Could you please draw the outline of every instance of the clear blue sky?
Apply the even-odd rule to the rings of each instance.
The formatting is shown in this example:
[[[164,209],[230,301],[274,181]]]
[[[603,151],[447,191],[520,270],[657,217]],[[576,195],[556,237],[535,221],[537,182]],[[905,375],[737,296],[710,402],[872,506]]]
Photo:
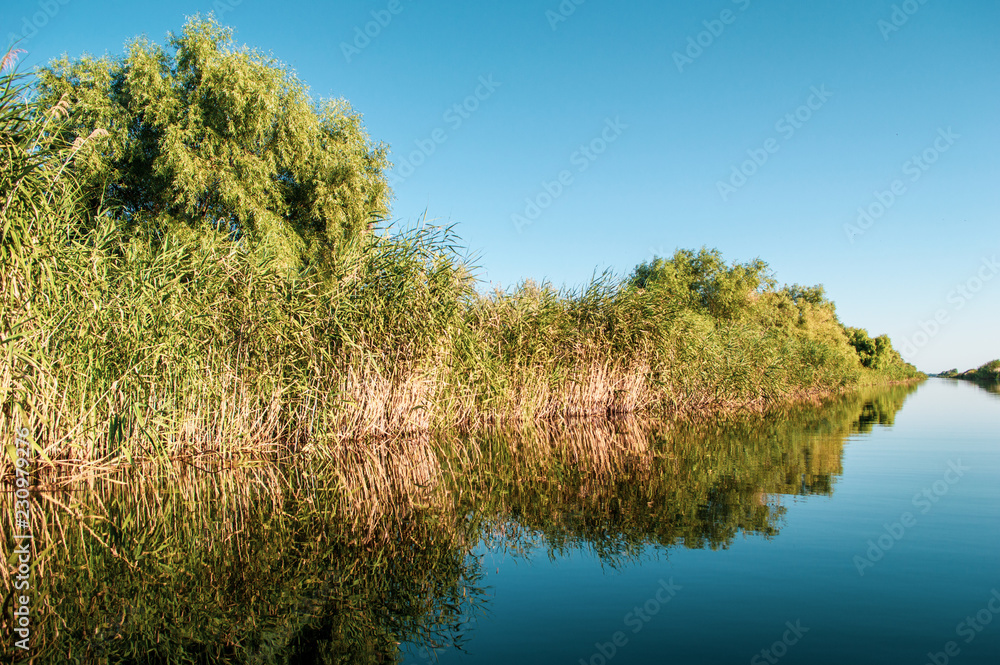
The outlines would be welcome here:
[[[1000,255],[1000,4],[994,0],[818,0],[719,0],[688,2],[583,0],[515,0],[499,3],[385,0],[328,3],[249,0],[130,2],[106,0],[3,0],[2,29],[26,36],[27,65],[43,64],[58,54],[120,54],[125,40],[141,33],[160,43],[190,15],[215,9],[243,42],[274,54],[308,83],[315,98],[346,97],[363,113],[371,136],[390,144],[397,167],[393,216],[406,225],[426,210],[431,218],[456,223],[461,238],[478,255],[484,278],[506,286],[528,277],[578,286],[598,268],[625,273],[638,263],[681,247],[717,246],[729,260],[765,259],[782,282],[825,285],[845,323],[888,335],[925,371],[973,367],[1000,355],[1000,268],[984,262]],[[932,335],[921,337],[921,326],[940,312],[944,321]],[[857,224],[859,206],[875,214],[849,234],[844,225]],[[411,173],[400,166],[420,149],[416,166]],[[513,214],[531,222],[516,229]],[[741,166],[751,177],[732,176]],[[367,28],[374,38],[357,38]]]

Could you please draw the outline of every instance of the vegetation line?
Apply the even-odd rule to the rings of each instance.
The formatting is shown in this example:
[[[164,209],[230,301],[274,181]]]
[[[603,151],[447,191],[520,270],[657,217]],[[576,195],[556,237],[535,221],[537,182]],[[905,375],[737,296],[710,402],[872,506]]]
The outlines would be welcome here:
[[[935,376],[942,378],[952,378],[987,383],[1000,383],[1000,358],[986,363],[978,368],[967,370],[961,373],[956,369],[950,369]]]
[[[252,455],[320,449],[344,455],[365,454],[349,442],[414,432],[593,414],[609,415],[655,410],[672,413],[771,403],[799,395],[828,393],[919,378],[886,338],[842,325],[821,287],[778,286],[764,262],[728,263],[715,250],[684,250],[639,266],[628,276],[601,275],[575,291],[527,281],[509,290],[483,293],[452,229],[429,226],[398,231],[385,224],[390,198],[388,148],[369,140],[359,115],[343,99],[314,104],[297,78],[273,58],[233,44],[231,32],[210,19],[195,18],[164,47],[138,39],[118,58],[61,59],[28,78],[8,66],[0,78],[0,354],[0,430],[27,427],[45,460],[59,462],[132,464],[138,460]]]

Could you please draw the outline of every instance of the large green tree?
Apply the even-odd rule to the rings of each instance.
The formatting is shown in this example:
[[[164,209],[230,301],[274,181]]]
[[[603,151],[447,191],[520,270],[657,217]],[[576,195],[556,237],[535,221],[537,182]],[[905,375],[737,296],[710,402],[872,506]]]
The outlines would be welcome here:
[[[745,310],[754,294],[762,289],[772,287],[774,283],[766,263],[758,259],[742,264],[726,265],[719,250],[703,248],[697,252],[690,250],[679,250],[670,258],[655,257],[652,261],[637,266],[628,282],[633,287],[653,291],[677,308],[703,312],[722,319],[733,319]]]
[[[153,241],[167,233],[213,229],[273,251],[291,264],[323,260],[386,216],[391,195],[385,176],[388,167],[387,148],[368,139],[360,117],[344,99],[313,104],[302,81],[272,58],[233,43],[233,33],[210,17],[190,19],[180,35],[170,35],[166,48],[139,38],[129,44],[123,57],[59,59],[40,72],[38,89],[41,102],[52,105],[63,99],[72,107],[70,131],[85,138],[95,127],[108,130],[109,140],[76,161],[90,209],[105,209],[118,216],[132,232],[148,234]]]

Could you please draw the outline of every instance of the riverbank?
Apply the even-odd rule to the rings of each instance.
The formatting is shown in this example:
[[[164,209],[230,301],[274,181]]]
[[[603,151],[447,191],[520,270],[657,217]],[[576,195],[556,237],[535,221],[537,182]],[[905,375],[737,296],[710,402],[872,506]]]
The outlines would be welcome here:
[[[975,369],[966,370],[965,372],[960,372],[956,369],[948,370],[934,376],[941,378],[959,379],[990,384],[1000,383],[1000,360],[993,360]]]
[[[1,73],[0,122],[10,157],[0,173],[0,354],[0,431],[23,432],[39,465],[132,465],[146,460],[247,459],[317,450],[348,455],[355,442],[591,416],[670,415],[757,409],[783,401],[917,379],[923,376],[900,358],[888,338],[843,325],[822,288],[779,285],[763,261],[727,262],[715,249],[684,250],[643,263],[624,275],[602,274],[578,289],[530,281],[487,293],[454,230],[425,224],[403,231],[385,224],[387,149],[367,138],[359,115],[345,103],[317,108],[296,78],[267,59],[245,59],[231,50],[230,34],[212,21],[193,20],[172,43],[171,69],[133,48],[123,60],[60,61],[31,78]],[[184,123],[173,113],[151,114],[145,101],[110,84],[139,72],[162,81],[165,96],[189,86],[217,86],[166,104],[210,124],[230,115],[261,131],[295,121],[306,127],[301,135],[274,134],[252,142],[231,127]],[[234,69],[231,77],[202,77],[202,70],[224,61]],[[255,94],[272,102],[249,101],[239,81],[265,86]],[[192,169],[157,172],[143,156]],[[162,137],[180,130],[197,132],[174,142]],[[15,457],[7,458],[0,474],[13,477]]]
[[[817,292],[767,285],[761,277],[746,281],[747,267],[723,263],[714,252],[682,253],[656,264],[657,279],[605,279],[573,293],[527,282],[508,292],[477,293],[463,263],[450,262],[427,230],[414,235],[373,237],[338,276],[325,281],[282,275],[227,241],[206,239],[122,255],[79,242],[60,248],[50,260],[51,283],[27,283],[33,296],[4,313],[19,333],[6,348],[11,360],[4,382],[4,427],[27,427],[38,452],[51,462],[125,464],[152,458],[239,458],[343,447],[345,442],[405,436],[435,430],[462,430],[556,419],[640,413],[667,415],[758,409],[784,401],[919,378],[884,341],[870,368],[854,344],[861,333],[842,327],[831,304]],[[716,311],[712,298],[728,293],[728,310]],[[684,274],[695,261],[713,261],[713,266]]]

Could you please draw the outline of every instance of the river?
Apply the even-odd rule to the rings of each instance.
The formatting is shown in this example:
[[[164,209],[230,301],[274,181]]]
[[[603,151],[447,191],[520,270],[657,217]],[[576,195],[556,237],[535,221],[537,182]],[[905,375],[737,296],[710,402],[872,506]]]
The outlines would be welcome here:
[[[352,454],[261,462],[236,471],[195,464],[132,471],[33,494],[32,653],[38,663],[497,663],[586,665],[676,663],[890,663],[983,665],[1000,663],[1000,395],[972,383],[932,379],[918,386],[870,390],[816,405],[697,421],[578,421],[514,431],[441,436],[391,444],[357,444]],[[5,555],[14,548],[8,523]]]

